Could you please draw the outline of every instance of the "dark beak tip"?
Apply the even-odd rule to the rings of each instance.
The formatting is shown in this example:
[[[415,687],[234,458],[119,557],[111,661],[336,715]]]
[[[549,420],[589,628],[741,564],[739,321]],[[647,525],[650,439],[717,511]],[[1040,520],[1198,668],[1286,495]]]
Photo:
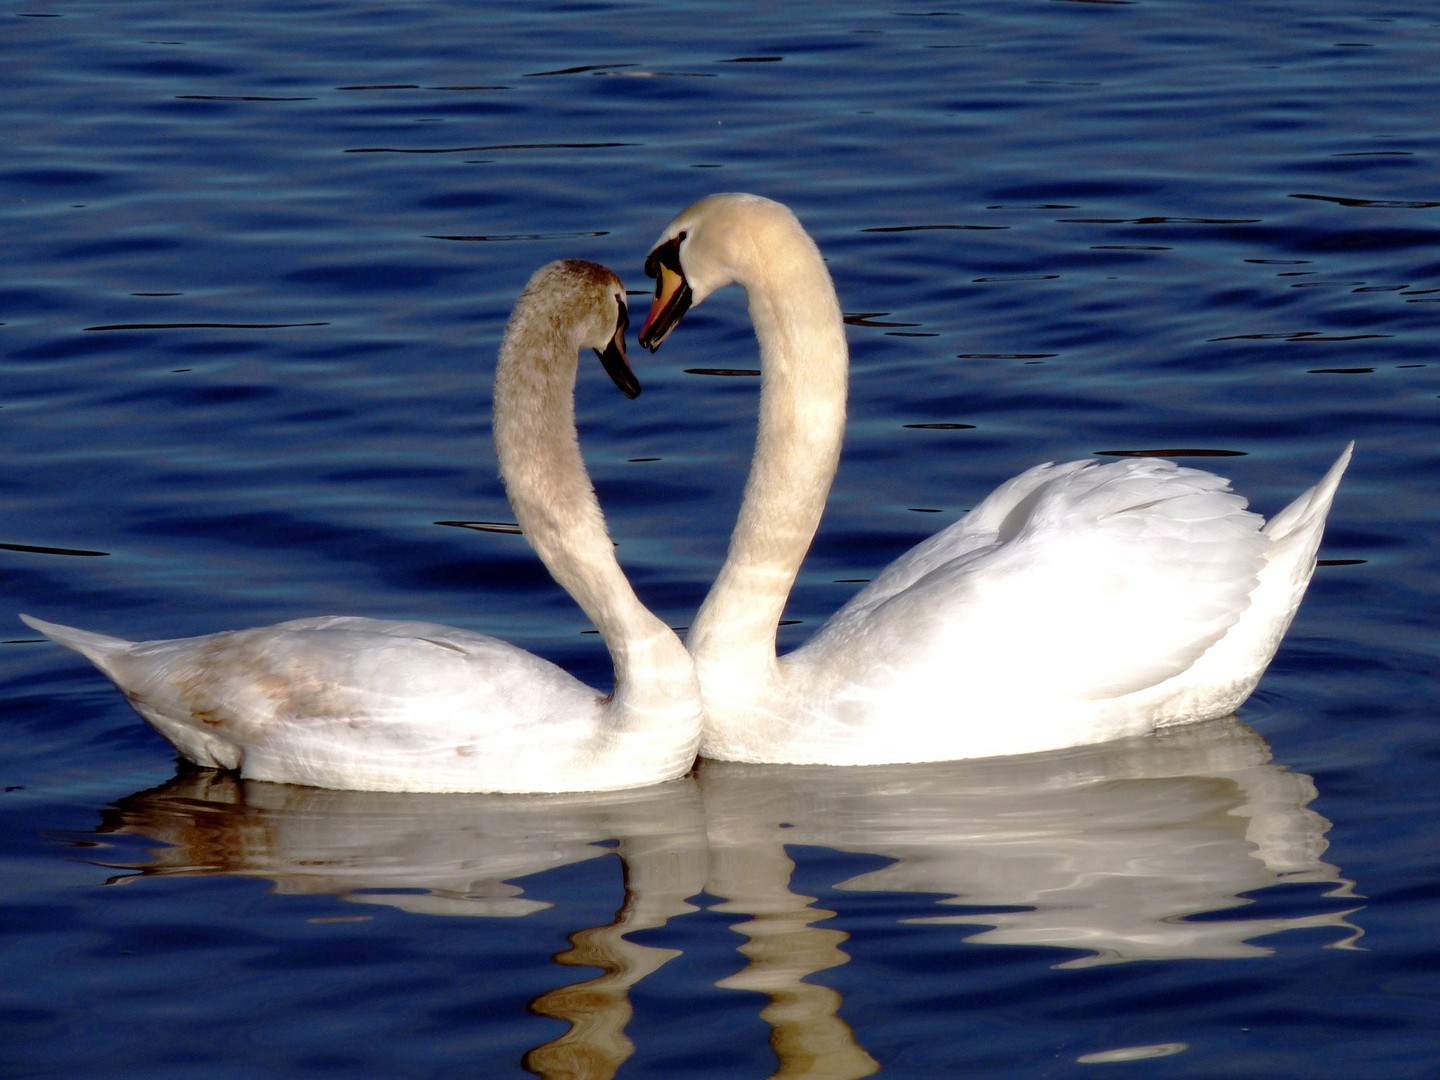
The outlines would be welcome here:
[[[638,397],[641,391],[641,384],[629,365],[621,342],[613,344],[608,348],[595,350],[604,368],[614,384],[629,400]]]
[[[654,354],[668,338],[684,312],[683,307],[678,310],[673,306],[652,315],[642,327],[637,339],[641,347]]]

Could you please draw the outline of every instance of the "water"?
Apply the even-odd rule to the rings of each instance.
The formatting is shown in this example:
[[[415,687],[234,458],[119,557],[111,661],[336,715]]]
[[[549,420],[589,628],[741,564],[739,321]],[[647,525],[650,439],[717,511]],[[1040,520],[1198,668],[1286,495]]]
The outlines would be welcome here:
[[[176,770],[171,752],[84,663],[14,624],[0,636],[4,1073],[14,1077],[320,1076],[866,1076],[1425,1077],[1440,1049],[1435,796],[1437,310],[1440,191],[1433,94],[1440,19],[1423,3],[1345,5],[1037,2],[911,9],[865,4],[237,3],[37,3],[3,16],[4,101],[0,575],[6,607],[138,638],[184,635],[326,612],[431,619],[501,635],[603,684],[602,647],[517,535],[436,524],[510,520],[487,439],[491,362],[514,292],[541,262],[572,254],[615,266],[645,308],[644,254],[670,216],[709,190],[754,190],[791,203],[819,240],[851,319],[852,405],[846,452],[826,519],[791,603],[784,644],[798,642],[877,568],[1030,463],[1136,449],[1200,450],[1266,513],[1315,480],[1348,438],[1358,440],[1310,594],[1274,665],[1239,718],[1155,739],[1006,762],[860,771],[706,768],[673,786],[597,798],[379,797],[261,785]],[[654,358],[635,356],[646,394],[628,403],[587,365],[579,389],[584,446],[626,567],[645,601],[677,627],[689,620],[722,555],[752,437],[756,380],[704,373],[755,366],[741,296],[718,294]]]

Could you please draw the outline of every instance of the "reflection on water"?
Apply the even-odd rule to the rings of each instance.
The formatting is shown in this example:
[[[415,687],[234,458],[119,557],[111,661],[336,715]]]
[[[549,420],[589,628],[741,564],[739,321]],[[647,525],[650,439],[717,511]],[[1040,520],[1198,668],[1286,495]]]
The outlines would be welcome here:
[[[610,1077],[634,1051],[625,1031],[632,1014],[628,989],[678,955],[674,950],[642,945],[625,936],[697,909],[686,899],[703,891],[707,871],[704,821],[698,787],[691,778],[638,790],[601,793],[519,796],[471,794],[439,795],[337,791],[253,781],[187,766],[167,784],[120,800],[104,817],[99,834],[142,834],[171,846],[154,850],[148,862],[130,867],[141,875],[229,874],[270,879],[281,894],[335,894],[350,902],[387,905],[424,915],[507,917],[528,915],[553,905],[525,893],[518,880],[589,859],[617,855],[624,865],[625,897],[611,923],[573,930],[570,947],[552,958],[561,966],[599,968],[602,974],[585,982],[559,985],[529,1003],[533,1011],[571,1023],[566,1034],[528,1053],[525,1067],[545,1077]]]
[[[386,794],[341,791],[241,780],[233,774],[186,767],[169,783],[119,801],[104,817],[98,832],[146,835],[172,846],[155,850],[151,862],[134,868],[144,875],[227,874],[271,879],[280,894],[336,894],[351,902],[385,904],[423,915],[524,916],[552,905],[525,895],[516,880],[618,851],[627,864],[627,880],[640,883],[647,895],[635,901],[651,909],[664,888],[651,850],[677,853],[674,874],[689,874],[677,887],[683,899],[703,873],[703,825],[701,804],[693,783],[685,781],[629,791],[535,796]],[[693,909],[681,900],[670,914]],[[690,866],[678,854],[690,852]]]
[[[750,916],[731,928],[746,938],[738,950],[748,963],[742,970],[716,984],[724,988],[759,992],[768,999],[759,1016],[771,1029],[770,1043],[781,1063],[774,1078],[813,1077],[849,1080],[878,1072],[879,1064],[859,1045],[850,1027],[837,1015],[843,1000],[835,989],[805,981],[807,976],[847,963],[849,956],[839,947],[848,939],[847,933],[814,925],[837,913],[812,906],[815,898],[796,893],[789,887],[793,865],[777,832],[788,824],[774,820],[769,838],[749,843],[712,845],[707,891],[723,899],[712,909]]]
[[[1297,926],[1338,924],[1330,912],[1310,922],[1293,918],[1188,921],[1186,917],[1242,907],[1246,893],[1283,883],[1333,883],[1330,896],[1349,895],[1350,883],[1322,859],[1329,822],[1306,807],[1317,795],[1310,777],[1271,764],[1268,744],[1253,730],[1233,718],[1209,724],[1178,727],[1150,737],[1041,755],[947,764],[841,770],[705,763],[701,775],[709,842],[713,853],[737,846],[754,867],[753,853],[776,841],[785,822],[784,842],[883,855],[895,861],[879,870],[835,884],[839,890],[944,893],[943,905],[964,905],[965,914],[928,914],[926,922],[992,926],[969,940],[983,943],[1058,946],[1083,952],[1064,967],[1152,958],[1223,958],[1266,954],[1251,939]]]
[[[280,893],[324,893],[427,915],[522,916],[550,905],[525,893],[526,876],[613,853],[624,862],[625,896],[611,923],[575,929],[557,964],[598,968],[600,976],[543,993],[530,1006],[572,1024],[567,1034],[530,1052],[525,1065],[542,1076],[611,1076],[635,1050],[625,1031],[632,1017],[629,989],[679,954],[628,937],[696,910],[692,897],[715,897],[710,910],[740,915],[737,970],[718,985],[760,992],[780,1076],[861,1077],[880,1069],[839,1016],[843,991],[807,981],[815,973],[847,963],[844,933],[822,925],[833,914],[791,888],[795,845],[884,856],[887,866],[833,884],[837,890],[922,894],[907,922],[985,926],[969,940],[981,944],[1049,946],[1077,950],[1066,966],[1150,959],[1243,957],[1269,951],[1254,939],[1304,927],[1332,927],[1342,948],[1361,934],[1348,919],[1359,906],[1245,919],[1244,909],[1259,890],[1298,882],[1319,884],[1328,898],[1352,897],[1351,883],[1323,859],[1329,823],[1307,807],[1317,793],[1310,778],[1271,763],[1268,746],[1256,732],[1232,719],[1096,747],[986,762],[852,768],[748,766],[704,762],[694,777],[640,791],[543,797],[411,795],[326,791],[239,780],[227,774],[195,770],[115,804],[97,832],[139,834],[167,844],[125,869],[146,875],[229,874],[271,879]]]

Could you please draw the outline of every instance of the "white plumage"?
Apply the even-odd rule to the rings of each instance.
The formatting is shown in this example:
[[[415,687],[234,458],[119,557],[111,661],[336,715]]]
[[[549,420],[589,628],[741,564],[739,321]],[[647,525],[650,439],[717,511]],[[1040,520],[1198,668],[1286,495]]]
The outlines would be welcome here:
[[[761,413],[754,461],[725,564],[689,631],[706,710],[702,755],[738,761],[843,764],[946,760],[1076,746],[1231,713],[1250,694],[1271,659],[1308,585],[1327,512],[1351,451],[1348,447],[1321,482],[1266,525],[1219,476],[1154,459],[1040,465],[1012,478],[954,524],[894,562],[791,654],[776,659],[775,636],[782,609],[816,527],[838,463],[844,420],[848,357],[838,300],[817,248],[786,207],[752,195],[717,195],[693,204],[665,229],[646,266],[658,287],[640,342],[657,349],[688,308],[731,281],[745,288],[762,355]]]

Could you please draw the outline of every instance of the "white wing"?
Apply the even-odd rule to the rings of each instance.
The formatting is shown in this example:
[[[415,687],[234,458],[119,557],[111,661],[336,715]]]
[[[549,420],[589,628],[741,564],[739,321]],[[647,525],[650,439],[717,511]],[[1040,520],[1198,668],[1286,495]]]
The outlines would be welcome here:
[[[948,684],[959,694],[993,688],[1000,699],[1101,699],[1149,687],[1184,670],[1237,621],[1248,605],[1270,541],[1259,531],[1263,523],[1219,477],[1159,460],[1139,459],[1100,465],[1084,462],[1037,466],[1005,484],[956,523],[900,558],[832,618],[803,652],[829,656],[858,685],[916,678]]]

